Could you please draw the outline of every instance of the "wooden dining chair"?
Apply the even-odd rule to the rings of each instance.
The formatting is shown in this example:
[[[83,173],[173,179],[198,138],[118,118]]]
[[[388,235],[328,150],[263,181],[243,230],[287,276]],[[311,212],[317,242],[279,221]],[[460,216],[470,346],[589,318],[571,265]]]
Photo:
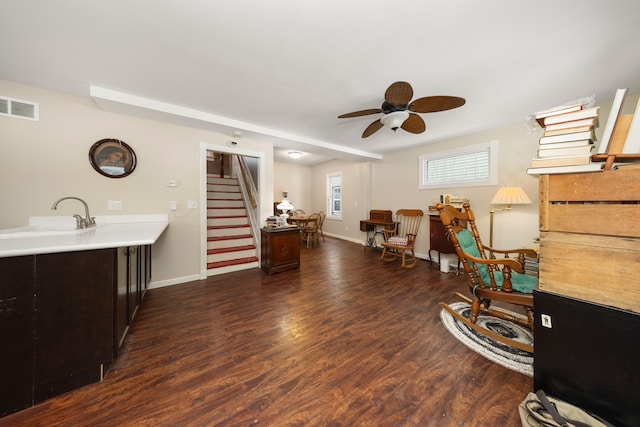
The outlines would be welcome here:
[[[319,232],[320,237],[322,237],[323,241],[326,241],[323,232],[323,225],[326,218],[326,214],[325,211],[320,211],[318,213],[320,217],[320,221],[318,229],[318,234]]]
[[[305,224],[301,229],[302,230],[301,234],[303,241],[306,241],[307,248],[309,248],[314,244],[319,244],[318,236],[319,230],[320,221],[321,219],[319,213],[314,213],[307,216]]]

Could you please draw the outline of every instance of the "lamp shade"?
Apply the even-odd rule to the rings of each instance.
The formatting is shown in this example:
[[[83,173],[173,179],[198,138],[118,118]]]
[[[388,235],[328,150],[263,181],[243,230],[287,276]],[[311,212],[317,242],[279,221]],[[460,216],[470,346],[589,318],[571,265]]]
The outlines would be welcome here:
[[[276,208],[285,212],[294,209],[294,207],[286,198],[282,200],[282,202],[277,205]]]
[[[532,202],[526,194],[521,187],[515,186],[517,187],[504,187],[500,188],[493,198],[490,203],[493,204],[504,204],[508,205],[517,204],[531,204]]]
[[[400,127],[409,116],[409,113],[406,111],[396,111],[386,115],[379,120],[384,125],[390,128],[395,131]]]

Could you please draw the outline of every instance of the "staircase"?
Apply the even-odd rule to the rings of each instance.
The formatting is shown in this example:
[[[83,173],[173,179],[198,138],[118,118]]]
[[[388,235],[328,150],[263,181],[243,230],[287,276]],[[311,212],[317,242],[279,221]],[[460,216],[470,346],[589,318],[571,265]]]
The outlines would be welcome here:
[[[236,178],[219,178],[208,174],[207,179],[207,276],[214,275],[251,268],[259,267],[255,239],[252,233],[239,184]]]

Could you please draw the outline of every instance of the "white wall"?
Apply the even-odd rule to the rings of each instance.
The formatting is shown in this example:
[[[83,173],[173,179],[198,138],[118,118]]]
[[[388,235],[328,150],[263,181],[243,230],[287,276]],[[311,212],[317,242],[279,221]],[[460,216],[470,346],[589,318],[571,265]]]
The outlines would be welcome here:
[[[80,211],[82,206],[69,202],[61,204],[56,212],[50,209],[54,201],[63,196],[78,196],[87,201],[92,215],[169,213],[170,226],[154,247],[152,286],[177,283],[200,278],[200,209],[186,209],[188,199],[200,201],[200,142],[226,147],[229,136],[203,130],[190,128],[127,116],[104,112],[90,99],[71,96],[0,80],[0,95],[40,103],[40,122],[0,116],[0,133],[4,166],[0,167],[2,211],[0,218],[0,229],[25,225],[29,216],[71,215]],[[97,173],[89,164],[88,153],[93,143],[104,138],[118,138],[129,144],[136,153],[138,161],[137,168],[130,176],[118,179],[108,178]],[[273,165],[273,146],[269,143],[243,138],[239,149],[265,153],[267,188],[263,189],[267,200],[272,199]],[[123,211],[107,211],[108,200],[119,200],[123,202]],[[178,201],[178,211],[169,211],[170,200]],[[176,188],[167,187],[166,183],[171,180],[179,182]]]
[[[336,160],[320,164],[312,168],[312,205],[315,211],[324,210],[328,212],[327,179],[327,175],[340,172],[342,176],[342,220],[326,218],[323,228],[325,234],[340,236],[349,240],[358,241],[364,240],[364,234],[359,231],[359,221],[368,217],[367,200],[368,176],[367,167],[368,163],[362,162],[352,162]]]
[[[359,231],[359,220],[367,218],[369,209],[386,209],[394,211],[403,208],[419,208],[427,213],[428,206],[434,204],[442,193],[449,193],[468,197],[477,219],[477,225],[485,243],[489,243],[489,210],[504,207],[499,205],[491,205],[490,201],[501,186],[521,186],[532,201],[531,205],[514,205],[510,211],[496,211],[494,218],[494,247],[508,249],[524,247],[535,247],[534,240],[539,235],[538,200],[538,178],[525,174],[532,158],[536,156],[541,130],[531,133],[523,118],[521,123],[478,132],[474,134],[419,146],[406,150],[385,155],[381,161],[362,163],[331,161],[312,167],[312,204],[315,210],[326,209],[326,175],[335,172],[343,172],[343,221],[325,221],[325,232],[339,236],[349,240],[363,242],[366,234]],[[418,157],[422,154],[431,153],[491,141],[499,140],[498,184],[493,186],[468,187],[427,190],[418,190]],[[421,227],[417,251],[421,256],[428,256],[429,238],[428,222],[426,217]],[[597,139],[601,138],[611,105],[611,100],[596,103],[600,108],[600,126],[596,130]],[[639,95],[632,95],[627,98],[623,114],[633,113]]]
[[[0,218],[0,229],[25,225],[29,216],[72,215],[81,207],[70,203],[62,204],[56,212],[50,210],[53,201],[63,196],[79,196],[89,203],[92,215],[170,213],[170,227],[154,247],[153,285],[173,284],[200,278],[200,238],[201,228],[199,209],[186,209],[187,200],[200,200],[200,144],[204,143],[223,150],[227,145],[229,135],[104,112],[90,98],[76,97],[0,80],[0,95],[40,103],[40,118],[38,122],[0,116],[0,138],[4,165],[0,168],[2,211]],[[279,163],[274,171],[272,143],[243,138],[239,149],[265,154],[265,184],[263,200],[276,201],[285,190],[295,206],[313,212],[326,209],[326,174],[342,171],[343,187],[343,220],[326,220],[324,228],[326,233],[361,242],[366,238],[359,230],[359,220],[367,218],[369,209],[421,208],[425,212],[443,190],[418,190],[418,155],[496,139],[500,141],[499,176],[498,186],[446,189],[450,193],[468,196],[478,219],[478,224],[484,240],[488,239],[490,200],[500,186],[521,185],[534,204],[517,206],[512,211],[496,213],[494,243],[496,247],[532,246],[532,238],[538,236],[538,180],[525,174],[531,158],[535,156],[540,134],[528,134],[523,118],[523,123],[417,147],[386,155],[383,160],[370,163],[349,162],[334,160],[311,168]],[[131,176],[119,179],[107,178],[94,171],[88,160],[88,152],[93,143],[103,138],[116,138],[127,142],[137,154],[138,166]],[[426,257],[428,249],[428,226],[425,218],[417,247],[418,253]],[[596,133],[600,138],[611,104],[600,103],[600,127]],[[108,200],[122,200],[123,211],[107,211]],[[632,113],[639,95],[627,98],[624,113]],[[169,211],[170,200],[178,200],[178,211]],[[272,205],[261,209],[263,218],[271,212]],[[171,179],[179,182],[174,189],[165,185]]]
[[[288,199],[296,209],[302,209],[308,214],[314,212],[311,201],[311,168],[307,166],[303,166],[289,163],[274,162],[274,168],[273,191],[274,198],[273,202],[282,201],[282,192],[288,192]]]
[[[539,135],[528,134],[524,123],[430,144],[386,156],[383,161],[374,165],[372,201],[375,207],[395,210],[402,208],[419,208],[427,213],[429,205],[434,205],[439,199],[440,194],[447,193],[467,197],[476,216],[478,228],[486,244],[489,244],[489,211],[492,207],[489,203],[499,188],[505,186],[521,186],[534,203],[530,205],[514,205],[513,211],[496,213],[495,218],[494,246],[503,248],[532,247],[534,238],[538,236],[537,200],[538,180],[526,174],[526,170],[537,149]],[[498,178],[498,185],[487,186],[418,190],[418,159],[420,155],[491,141],[499,139]],[[428,222],[426,217],[421,227],[417,248],[418,253],[427,254],[429,237]]]

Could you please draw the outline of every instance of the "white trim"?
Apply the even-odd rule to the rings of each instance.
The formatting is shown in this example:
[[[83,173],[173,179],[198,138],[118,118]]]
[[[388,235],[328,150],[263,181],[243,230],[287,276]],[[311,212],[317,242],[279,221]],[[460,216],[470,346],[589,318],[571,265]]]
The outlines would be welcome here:
[[[10,117],[14,118],[23,119],[34,121],[39,121],[39,103],[36,102],[23,100],[4,96],[0,96],[1,100],[7,100],[7,113],[0,112],[0,116]],[[13,104],[15,102],[27,105],[31,105],[33,108],[33,116],[27,116],[15,114],[13,111]]]
[[[204,280],[208,277],[207,266],[207,245],[206,241],[207,229],[207,150],[225,153],[258,158],[259,163],[258,172],[258,185],[259,191],[258,210],[259,216],[258,221],[264,220],[270,213],[264,211],[265,207],[270,205],[266,198],[266,153],[261,151],[255,151],[234,147],[230,147],[201,141],[199,149],[200,153],[200,238],[200,279]],[[260,236],[254,236],[259,247]]]
[[[121,113],[130,114],[137,110],[138,114],[145,112],[142,117],[149,118],[150,111],[154,120],[166,121],[177,117],[180,124],[198,128],[204,123],[216,124],[235,129],[252,132],[298,143],[302,143],[360,157],[371,160],[381,160],[383,155],[342,146],[328,142],[315,140],[299,135],[292,134],[279,130],[256,125],[209,113],[181,106],[105,88],[90,84],[90,95],[101,108],[106,111],[113,111]]]
[[[337,220],[342,220],[343,218],[342,214],[343,210],[343,193],[342,170],[337,172],[329,173],[326,174],[326,196],[327,200],[326,205],[326,219]],[[340,176],[340,189],[341,187],[340,196],[340,215],[332,215],[332,195],[330,192],[331,177]]]
[[[156,289],[169,286],[195,281],[202,279],[197,275],[188,275],[190,276],[185,276],[168,279],[160,281],[153,281],[149,284],[148,289]]]
[[[498,156],[499,140],[493,140],[488,142],[427,154],[420,155],[418,158],[419,164],[419,177],[418,190],[426,189],[479,186],[497,185],[498,181]],[[477,179],[465,181],[456,181],[440,183],[433,183],[431,184],[425,183],[425,163],[431,160],[454,157],[485,151],[489,151],[489,176],[485,179]]]

